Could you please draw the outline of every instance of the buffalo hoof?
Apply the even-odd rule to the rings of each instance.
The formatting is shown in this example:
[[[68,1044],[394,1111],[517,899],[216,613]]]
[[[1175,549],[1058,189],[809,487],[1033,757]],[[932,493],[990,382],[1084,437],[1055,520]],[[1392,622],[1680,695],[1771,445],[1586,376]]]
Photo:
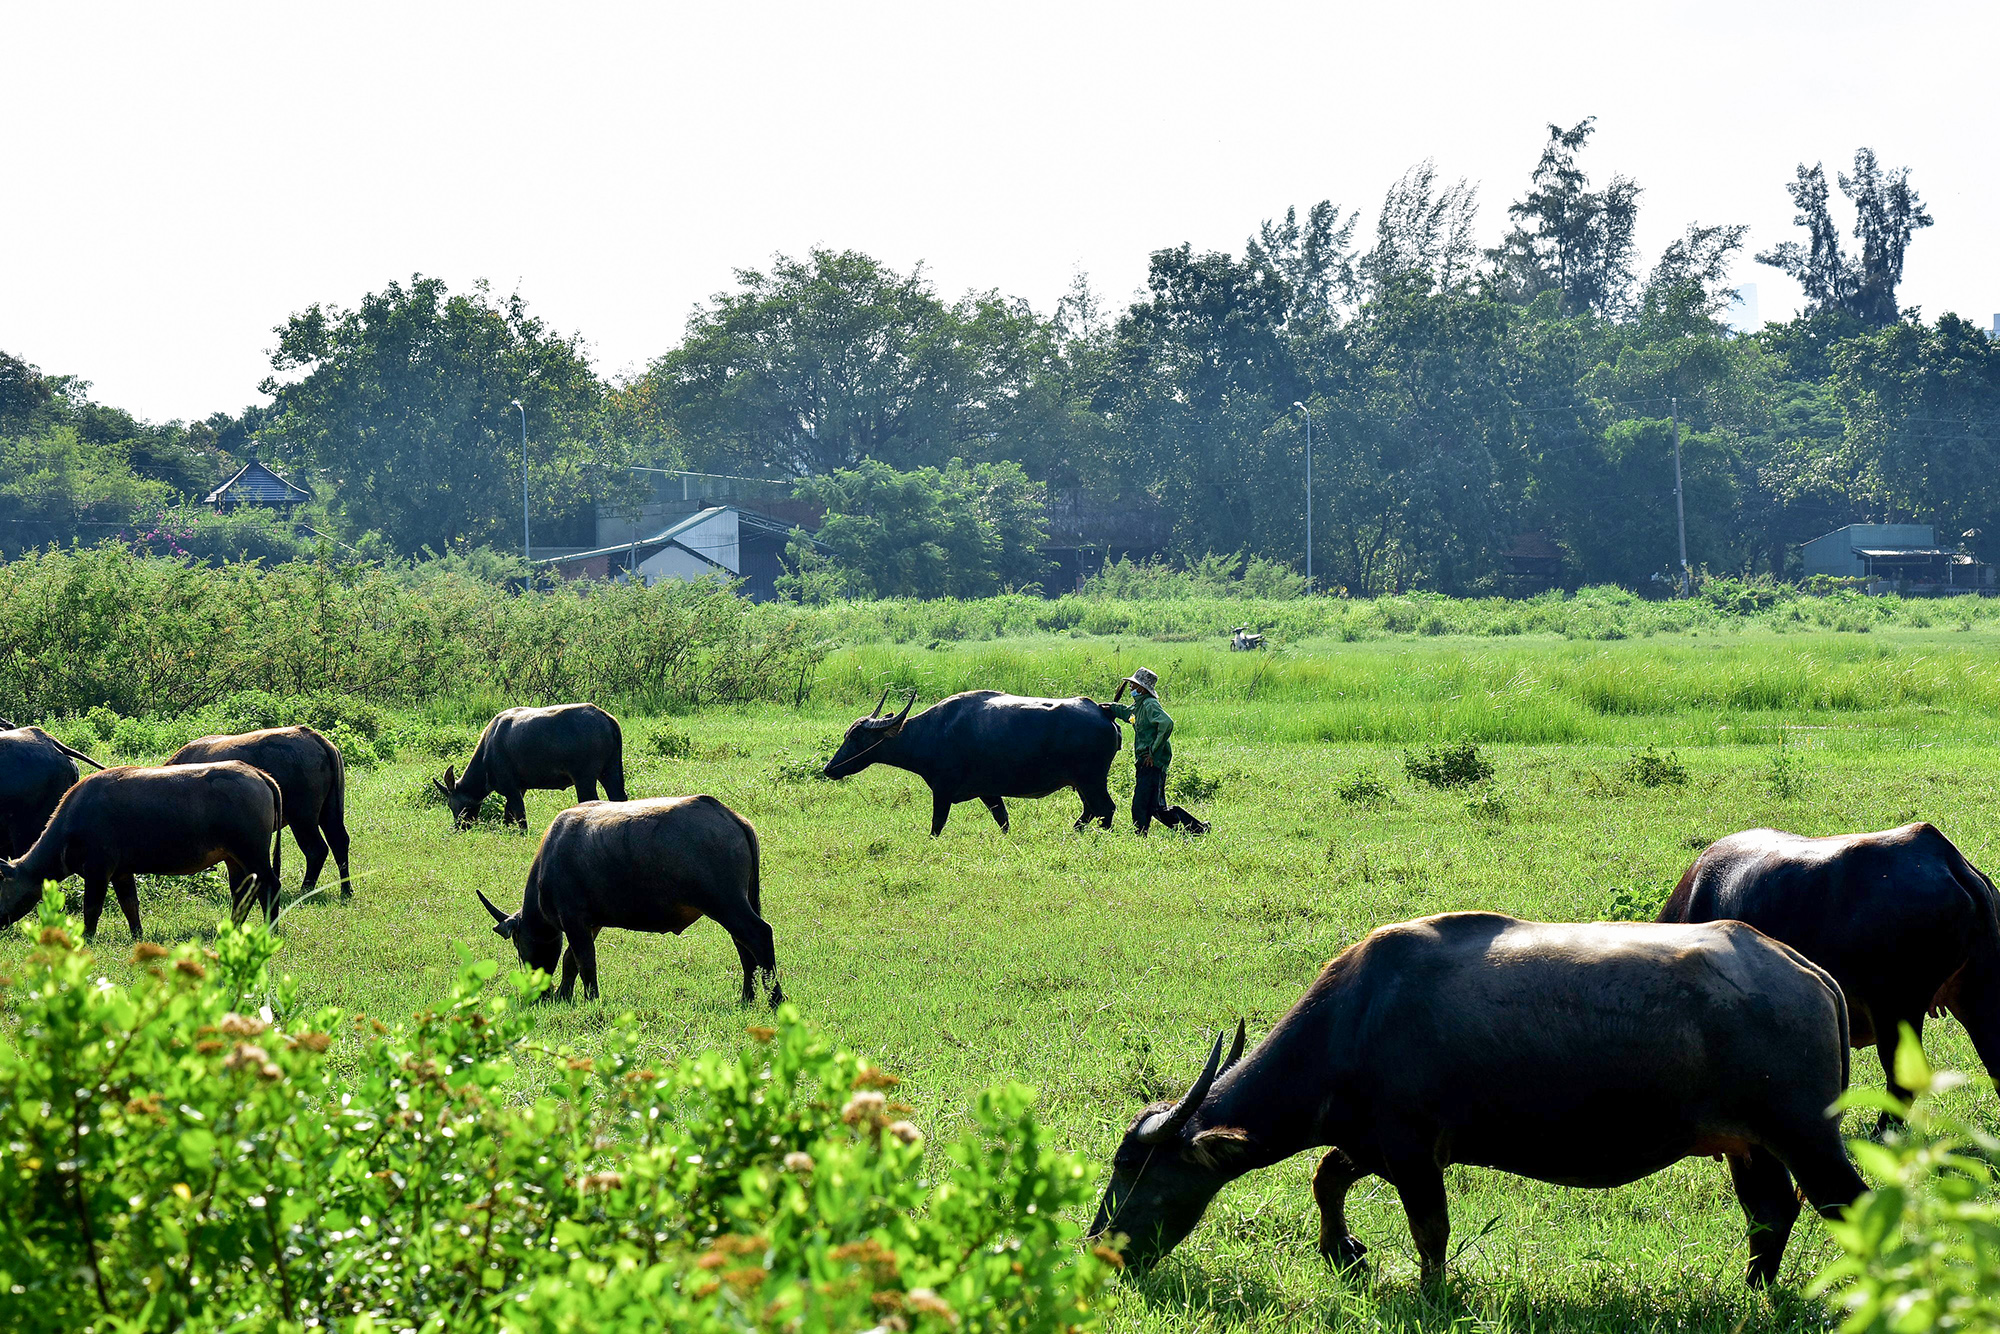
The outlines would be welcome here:
[[[1321,1255],[1336,1269],[1347,1271],[1366,1268],[1364,1257],[1369,1249],[1357,1239],[1350,1235],[1342,1238],[1330,1248],[1322,1244]]]

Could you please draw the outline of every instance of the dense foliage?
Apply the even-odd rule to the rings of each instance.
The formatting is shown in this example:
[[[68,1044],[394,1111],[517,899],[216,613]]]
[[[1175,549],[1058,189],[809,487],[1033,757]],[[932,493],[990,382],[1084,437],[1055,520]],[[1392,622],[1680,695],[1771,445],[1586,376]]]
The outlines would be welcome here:
[[[482,994],[497,965],[464,956],[450,1003],[392,1027],[358,1015],[295,1013],[291,982],[268,977],[277,942],[260,927],[219,929],[212,947],[138,945],[144,976],[131,991],[103,982],[52,888],[29,927],[39,944],[8,986],[8,1023],[0,1042],[0,1210],[9,1244],[0,1261],[0,1321],[9,1331],[294,1330],[335,1327],[438,1331],[624,1329],[832,1331],[863,1328],[890,1317],[909,1330],[1071,1331],[1095,1324],[1095,1298],[1116,1257],[1078,1246],[1072,1214],[1092,1184],[1086,1164],[1046,1144],[1021,1086],[991,1088],[970,1109],[971,1130],[928,1154],[909,1107],[886,1097],[894,1078],[813,1038],[788,1009],[739,1054],[711,1052],[659,1069],[641,1060],[629,1022],[584,1056],[539,1049],[526,1002],[548,978],[517,973],[507,997]],[[546,1092],[524,1099],[522,1065],[546,1071]]]
[[[693,313],[682,340],[636,375],[608,384],[590,369],[579,337],[552,332],[522,302],[419,277],[367,294],[353,308],[313,305],[280,328],[268,405],[194,426],[149,427],[89,401],[85,385],[0,359],[0,549],[108,536],[200,492],[244,457],[253,435],[316,496],[308,526],[375,557],[517,545],[523,403],[536,545],[590,545],[594,508],[633,505],[632,465],[679,467],[792,483],[827,514],[832,554],[793,552],[793,586],[810,600],[842,595],[963,596],[1043,581],[1025,547],[1167,555],[1238,553],[1305,569],[1307,421],[1311,417],[1313,570],[1318,585],[1368,595],[1422,588],[1461,594],[1518,591],[1507,554],[1537,533],[1561,553],[1560,583],[1641,586],[1678,575],[1672,440],[1679,429],[1691,564],[1719,574],[1797,576],[1797,544],[1851,521],[1918,521],[1991,561],[2000,551],[2000,344],[1950,312],[1928,320],[1896,300],[1907,249],[1932,219],[1907,175],[1863,149],[1836,182],[1854,213],[1848,246],[1823,167],[1801,165],[1790,190],[1805,240],[1768,245],[1756,256],[1805,284],[1806,313],[1746,334],[1724,324],[1748,238],[1742,225],[1693,222],[1647,266],[1634,241],[1644,189],[1626,174],[1593,180],[1590,120],[1553,127],[1496,248],[1477,248],[1478,190],[1421,162],[1391,187],[1367,229],[1360,211],[1325,201],[1257,225],[1240,254],[1167,245],[1151,254],[1145,290],[1123,310],[1107,307],[1082,278],[1049,314],[988,291],[945,300],[919,267],[902,273],[858,252],[817,249],[749,270]],[[278,560],[280,547],[246,541],[236,549]],[[998,513],[967,519],[969,492]],[[186,552],[210,560],[227,533]],[[976,470],[1019,467],[997,483]]]

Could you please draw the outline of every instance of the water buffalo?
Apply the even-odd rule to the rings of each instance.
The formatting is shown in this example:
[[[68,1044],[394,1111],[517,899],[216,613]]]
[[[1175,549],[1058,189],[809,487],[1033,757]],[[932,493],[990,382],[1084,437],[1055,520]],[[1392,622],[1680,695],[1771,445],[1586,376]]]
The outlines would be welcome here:
[[[272,921],[276,917],[282,798],[277,782],[259,769],[237,760],[217,763],[155,768],[116,766],[83,778],[64,795],[43,832],[22,857],[0,861],[0,923],[13,921],[35,908],[44,882],[81,874],[85,880],[84,927],[87,938],[94,937],[108,884],[112,887],[135,941],[141,930],[134,874],[183,875],[199,873],[221,861],[227,868],[237,920],[248,914],[254,890]]]
[[[1907,1099],[1893,1072],[1900,1025],[1907,1023],[1921,1036],[1926,1013],[1950,1012],[1961,1021],[1989,1072],[2000,1077],[2000,909],[1993,884],[1933,825],[1916,822],[1890,831],[1830,837],[1803,837],[1765,828],[1739,832],[1713,843],[1691,865],[1660,914],[1661,922],[1745,921],[1800,952],[1836,977],[1850,1007],[1852,1044],[1877,1046],[1891,1093]]]
[[[931,835],[941,834],[953,804],[977,798],[985,804],[1004,833],[1010,826],[1005,797],[1042,798],[1068,786],[1076,789],[1085,809],[1074,825],[1080,831],[1094,818],[1108,829],[1117,808],[1108,788],[1108,772],[1121,744],[1117,725],[1090,700],[1023,697],[992,691],[963,692],[940,701],[913,718],[914,690],[897,716],[882,715],[886,691],[871,714],[849,726],[840,748],[823,769],[828,778],[843,779],[879,762],[915,773],[929,785],[933,800]]]
[[[781,1003],[772,931],[761,915],[759,839],[749,823],[711,795],[698,795],[623,802],[589,801],[559,813],[546,832],[528,874],[522,909],[505,915],[481,892],[477,896],[496,921],[495,932],[512,940],[523,964],[554,974],[560,953],[562,966],[558,999],[568,1001],[580,974],[587,999],[599,996],[594,941],[604,928],[678,934],[704,916],[714,919],[733,937],[743,968],[742,1002],[755,1000],[754,975],[761,968],[769,985],[771,1006]]]
[[[622,755],[622,732],[614,717],[591,703],[577,703],[543,708],[517,707],[500,712],[488,723],[461,777],[448,767],[442,781],[432,780],[459,824],[473,823],[488,792],[499,792],[505,800],[503,822],[526,826],[524,790],[574,787],[579,802],[597,800],[600,781],[613,801],[626,800]]]
[[[275,778],[282,794],[283,813],[306,860],[302,892],[311,893],[331,850],[339,872],[342,898],[351,895],[349,857],[350,839],[344,823],[344,759],[338,747],[319,732],[305,725],[199,738],[180,748],[166,763],[170,766],[240,759]]]
[[[79,772],[74,761],[81,760],[101,770],[104,766],[34,726],[16,728],[11,722],[0,718],[0,857],[16,857],[31,847],[64,793],[79,780]]]
[[[1426,1281],[1442,1274],[1450,1231],[1442,1170],[1451,1163],[1485,1166],[1552,1183],[1601,1188],[1629,1183],[1692,1155],[1725,1155],[1750,1229],[1749,1283],[1773,1281],[1799,1208],[1791,1173],[1820,1212],[1832,1215],[1864,1191],[1827,1109],[1847,1087],[1847,1010],[1836,982],[1793,950],[1744,925],[1540,924],[1487,913],[1451,913],[1380,928],[1338,956],[1247,1058],[1242,1027],[1226,1064],[1219,1035],[1202,1076],[1178,1103],[1147,1107],[1120,1144],[1091,1234],[1127,1233],[1127,1262],[1147,1266],[1187,1236],[1224,1183],[1308,1148],[1328,1147],[1314,1180],[1324,1256],[1356,1264],[1366,1248],[1348,1234],[1343,1203],[1350,1186],[1372,1174],[1388,1179],[1401,1196]]]

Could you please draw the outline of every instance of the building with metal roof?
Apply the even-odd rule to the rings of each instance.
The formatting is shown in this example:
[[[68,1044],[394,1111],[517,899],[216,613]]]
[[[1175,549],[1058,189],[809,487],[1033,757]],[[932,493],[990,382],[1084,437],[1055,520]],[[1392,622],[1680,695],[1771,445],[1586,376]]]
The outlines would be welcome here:
[[[1850,524],[1802,545],[1804,574],[1867,579],[1869,592],[1915,594],[1968,593],[1993,588],[1993,568],[1968,554],[1937,545],[1934,526],[1925,524]]]
[[[618,545],[571,553],[536,562],[569,579],[625,580],[637,577],[649,585],[662,579],[688,580],[709,577],[743,581],[743,591],[754,600],[770,600],[776,596],[775,579],[784,572],[780,558],[798,524],[728,504],[704,508],[645,538],[635,536]]]
[[[224,511],[246,505],[287,511],[312,499],[310,492],[293,484],[257,459],[253,450],[248,462],[227,480],[203,498],[202,502]]]

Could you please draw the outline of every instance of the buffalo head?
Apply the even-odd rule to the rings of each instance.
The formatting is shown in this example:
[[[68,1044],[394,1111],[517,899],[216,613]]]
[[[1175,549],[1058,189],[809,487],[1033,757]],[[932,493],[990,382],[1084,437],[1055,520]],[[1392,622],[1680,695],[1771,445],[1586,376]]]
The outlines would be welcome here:
[[[521,911],[511,915],[505,914],[480,891],[475,890],[477,897],[495,921],[494,933],[509,939],[515,944],[520,961],[526,966],[554,975],[560,958],[562,937],[559,930],[540,931]]]
[[[485,794],[475,797],[460,793],[454,767],[448,766],[442,779],[431,780],[434,787],[445,800],[457,824],[468,825],[476,821]]]
[[[1139,1114],[1114,1155],[1109,1179],[1089,1235],[1125,1235],[1123,1256],[1129,1266],[1146,1269],[1174,1248],[1195,1227],[1212,1197],[1241,1171],[1231,1165],[1244,1143],[1241,1132],[1223,1128],[1197,1129],[1193,1122],[1217,1079],[1241,1058],[1246,1030],[1241,1021],[1226,1061],[1223,1054],[1224,1035],[1219,1032],[1201,1076],[1177,1103],[1151,1105]]]
[[[44,887],[41,878],[23,874],[19,867],[19,858],[12,862],[0,858],[0,926],[9,925],[27,916],[34,911],[41,899]]]
[[[871,714],[850,725],[837,752],[826,764],[823,773],[828,779],[842,779],[857,773],[874,762],[871,754],[877,747],[901,734],[917,695],[916,690],[910,690],[902,711],[893,717],[883,715],[882,710],[889,692],[886,688]]]

